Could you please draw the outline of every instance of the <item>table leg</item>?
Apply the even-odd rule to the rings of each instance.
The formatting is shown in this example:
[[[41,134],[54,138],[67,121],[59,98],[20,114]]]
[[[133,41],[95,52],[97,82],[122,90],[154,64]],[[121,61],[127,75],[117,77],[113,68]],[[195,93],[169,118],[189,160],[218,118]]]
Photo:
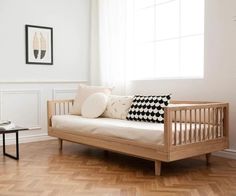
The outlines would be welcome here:
[[[5,133],[3,133],[3,153],[5,156]]]
[[[3,153],[4,155],[14,159],[17,160],[19,159],[19,141],[18,134],[18,130],[14,133],[16,133],[16,156],[14,156],[10,154],[6,153],[5,140],[5,133],[3,133]]]
[[[16,156],[18,160],[19,158],[19,140],[18,131],[16,131]]]

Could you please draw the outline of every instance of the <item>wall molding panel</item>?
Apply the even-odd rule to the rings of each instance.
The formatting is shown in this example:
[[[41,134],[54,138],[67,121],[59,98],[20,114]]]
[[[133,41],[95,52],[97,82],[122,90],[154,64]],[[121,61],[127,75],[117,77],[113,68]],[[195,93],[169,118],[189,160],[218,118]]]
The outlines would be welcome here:
[[[54,88],[52,92],[52,96],[53,100],[67,98],[67,97],[70,98],[71,98],[72,95],[74,97],[77,91],[77,88],[69,89],[56,89]],[[65,95],[66,97],[64,97]]]
[[[21,126],[25,126],[30,128],[34,128],[34,130],[20,132],[19,139],[20,143],[32,142],[53,139],[47,135],[47,100],[60,99],[74,99],[79,83],[85,84],[89,82],[85,81],[45,81],[41,82],[31,81],[17,81],[1,82],[0,80],[0,119],[10,120],[14,123]],[[15,134],[7,134],[7,144],[13,144],[15,141]],[[0,138],[0,146],[1,144],[1,136]]]
[[[26,109],[30,110],[34,108],[36,112],[34,112],[35,117],[34,122],[35,123],[32,122],[31,126],[38,127],[42,127],[41,118],[42,114],[41,107],[41,90],[37,89],[5,89],[0,91],[1,95],[1,118],[3,119],[7,119],[11,120],[11,112],[14,113],[20,113],[23,111],[16,111],[17,105],[20,105],[25,104],[26,108],[24,109],[28,110]],[[28,97],[29,99],[31,95],[34,100],[32,100],[30,101],[35,101],[37,103],[33,105],[33,108],[28,108],[27,105],[28,103],[22,100],[18,102],[19,96],[23,97],[24,96],[27,102],[28,101],[30,100],[26,98]],[[14,103],[16,107],[14,109]],[[27,118],[29,117],[25,116],[23,117]],[[16,121],[20,124],[22,123],[20,122]],[[9,106],[11,107],[6,107]],[[29,114],[30,116],[30,111]]]

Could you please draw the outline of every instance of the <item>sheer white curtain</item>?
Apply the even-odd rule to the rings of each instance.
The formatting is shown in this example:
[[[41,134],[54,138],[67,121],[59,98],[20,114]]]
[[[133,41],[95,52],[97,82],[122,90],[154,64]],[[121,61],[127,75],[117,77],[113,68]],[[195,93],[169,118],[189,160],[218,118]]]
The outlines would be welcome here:
[[[128,44],[127,39],[129,35],[128,32],[129,24],[127,18],[127,4],[130,2],[126,0],[91,0],[92,4],[91,27],[91,62],[90,79],[92,84],[97,84],[113,86],[121,93],[124,93],[126,84],[126,77],[128,58]]]
[[[125,89],[128,80],[135,80],[179,78],[202,78],[204,74],[204,10],[205,0],[92,0],[92,22],[91,63],[91,80],[97,83],[112,85],[119,89]]]

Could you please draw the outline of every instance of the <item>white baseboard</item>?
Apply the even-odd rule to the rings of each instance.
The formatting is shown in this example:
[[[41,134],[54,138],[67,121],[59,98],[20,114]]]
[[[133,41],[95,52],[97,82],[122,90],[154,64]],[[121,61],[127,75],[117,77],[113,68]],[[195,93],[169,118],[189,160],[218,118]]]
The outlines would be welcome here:
[[[19,139],[19,143],[27,143],[40,141],[44,141],[48,140],[55,139],[55,138],[49,136],[45,133],[41,134],[26,136],[20,136]],[[6,138],[6,145],[16,144],[14,143],[16,142],[15,138]],[[0,146],[2,146],[2,139],[0,139]]]
[[[226,158],[232,159],[236,159],[236,150],[230,149],[226,149],[226,150],[213,153],[213,155]]]

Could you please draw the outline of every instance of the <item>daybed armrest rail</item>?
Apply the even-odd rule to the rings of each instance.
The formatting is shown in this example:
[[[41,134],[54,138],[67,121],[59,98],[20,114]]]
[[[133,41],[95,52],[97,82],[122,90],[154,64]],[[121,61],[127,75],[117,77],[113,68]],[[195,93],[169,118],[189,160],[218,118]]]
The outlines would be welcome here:
[[[74,100],[70,99],[68,100],[55,100],[47,101],[48,118],[48,125],[50,128],[51,124],[51,117],[54,115],[62,115],[69,114],[69,113],[71,110]]]
[[[196,103],[192,104],[188,103],[186,104],[178,104],[169,106],[165,108],[165,119],[164,126],[165,128],[164,137],[165,148],[168,152],[172,146],[176,146],[196,143],[211,140],[221,139],[228,136],[228,114],[229,110],[228,107],[228,103]]]

